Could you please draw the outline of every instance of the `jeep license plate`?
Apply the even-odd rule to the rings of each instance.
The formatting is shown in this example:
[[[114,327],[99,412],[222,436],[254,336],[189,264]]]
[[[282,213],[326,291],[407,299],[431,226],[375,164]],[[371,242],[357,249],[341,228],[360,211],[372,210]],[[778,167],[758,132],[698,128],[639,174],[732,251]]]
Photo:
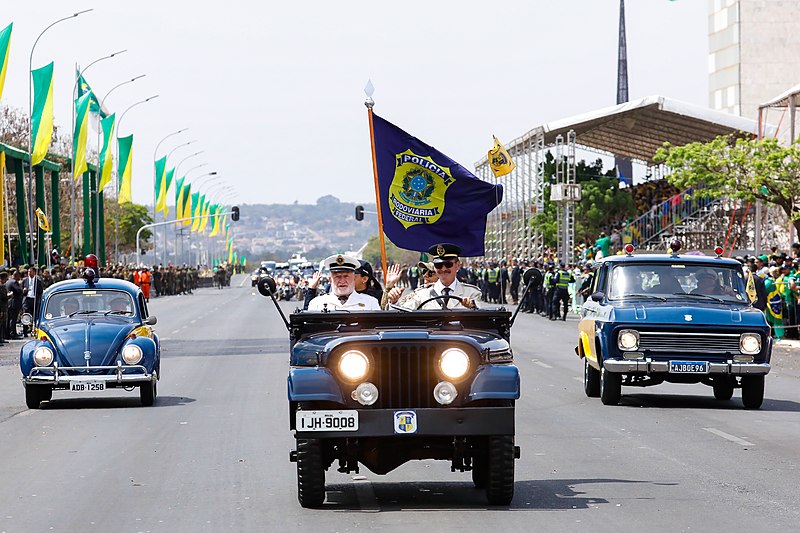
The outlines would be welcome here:
[[[105,391],[105,381],[72,381],[71,383],[70,390],[74,392],[90,392]]]
[[[687,373],[691,374],[696,373],[709,373],[709,363],[704,361],[669,361],[669,373]]]
[[[302,432],[352,431],[358,431],[358,411],[354,410],[345,410],[339,411],[328,410],[324,411],[296,411],[296,430]]]

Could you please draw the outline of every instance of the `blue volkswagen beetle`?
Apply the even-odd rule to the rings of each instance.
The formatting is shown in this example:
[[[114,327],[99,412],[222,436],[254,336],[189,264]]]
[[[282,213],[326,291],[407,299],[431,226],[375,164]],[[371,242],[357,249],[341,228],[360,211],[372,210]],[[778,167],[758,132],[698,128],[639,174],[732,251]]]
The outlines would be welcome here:
[[[93,278],[91,270],[86,279],[77,279],[58,282],[44,292],[34,326],[34,339],[22,346],[20,357],[20,365],[27,407],[38,409],[41,402],[50,400],[54,390],[66,390],[74,393],[90,395],[112,388],[138,388],[142,405],[151,406],[155,402],[160,371],[160,351],[159,340],[152,327],[156,322],[156,316],[149,316],[145,300],[139,287],[129,282],[110,278]]]

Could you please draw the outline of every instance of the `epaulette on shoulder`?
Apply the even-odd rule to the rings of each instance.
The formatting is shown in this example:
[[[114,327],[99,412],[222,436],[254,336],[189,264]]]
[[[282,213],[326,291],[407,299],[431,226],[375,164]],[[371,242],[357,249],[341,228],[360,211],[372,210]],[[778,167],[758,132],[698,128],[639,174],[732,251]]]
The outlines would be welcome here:
[[[479,287],[476,286],[471,284],[466,283],[462,283],[463,286],[471,288],[476,290],[480,290]]]

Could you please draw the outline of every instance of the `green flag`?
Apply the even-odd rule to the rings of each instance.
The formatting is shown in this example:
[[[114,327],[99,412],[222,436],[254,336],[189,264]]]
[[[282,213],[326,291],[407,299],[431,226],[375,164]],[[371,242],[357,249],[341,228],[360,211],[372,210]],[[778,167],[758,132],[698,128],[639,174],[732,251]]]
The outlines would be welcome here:
[[[184,188],[182,196],[182,200],[183,210],[181,218],[186,219],[180,224],[183,226],[191,226],[191,220],[188,220],[193,216],[192,209],[192,204],[191,183],[184,183]]]
[[[175,198],[176,214],[175,216],[176,220],[183,217],[183,202],[182,191],[185,179],[186,176],[176,179],[175,184]]]
[[[98,115],[102,118],[106,118],[108,114],[106,111],[100,108],[100,104],[91,88],[88,84],[83,76],[78,71],[76,74],[78,82],[76,87],[77,91],[77,97],[80,97],[87,93],[91,94],[90,100],[89,109],[92,114]]]
[[[86,93],[75,102],[76,110],[74,135],[73,136],[73,174],[76,179],[80,178],[88,169],[86,153],[88,132],[89,112],[89,99],[92,93]]]
[[[34,96],[31,120],[33,137],[32,160],[31,164],[36,165],[44,160],[52,140],[53,126],[53,62],[32,72]]]
[[[10,41],[13,23],[11,23],[0,32],[0,98],[2,98],[3,89],[6,76],[10,46]]]
[[[113,134],[115,122],[115,114],[112,114],[101,121],[101,125],[103,134],[103,143],[99,158],[100,170],[100,179],[98,187],[98,191],[102,191],[112,178],[113,156],[111,146],[112,146]]]
[[[166,193],[165,188],[166,182],[165,178],[166,164],[167,157],[165,156],[155,162],[155,179],[154,183],[155,189],[155,211],[164,211],[166,208]]]
[[[118,176],[119,186],[118,203],[121,204],[132,201],[131,187],[132,173],[132,149],[133,135],[118,139]]]

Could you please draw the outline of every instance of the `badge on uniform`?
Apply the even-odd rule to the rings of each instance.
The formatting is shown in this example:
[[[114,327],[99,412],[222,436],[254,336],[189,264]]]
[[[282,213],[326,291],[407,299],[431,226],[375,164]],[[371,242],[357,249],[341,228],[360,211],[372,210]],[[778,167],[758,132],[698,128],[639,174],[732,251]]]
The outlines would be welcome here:
[[[416,413],[413,411],[396,411],[394,414],[394,433],[401,433],[405,434],[416,433],[417,429],[417,422]]]

